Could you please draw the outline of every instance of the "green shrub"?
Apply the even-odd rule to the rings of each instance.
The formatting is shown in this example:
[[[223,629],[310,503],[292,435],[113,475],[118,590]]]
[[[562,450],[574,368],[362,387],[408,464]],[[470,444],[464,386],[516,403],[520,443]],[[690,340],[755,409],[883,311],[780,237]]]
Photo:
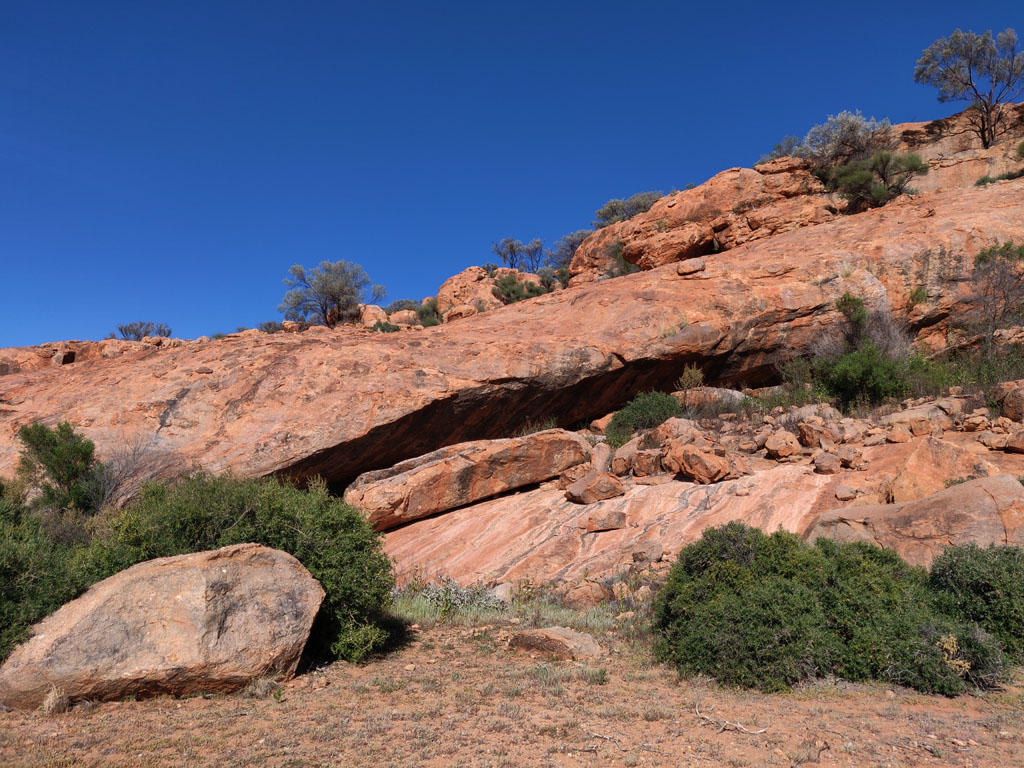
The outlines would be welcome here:
[[[422,326],[429,327],[440,325],[442,321],[441,316],[439,312],[436,298],[430,298],[416,309],[418,318]]]
[[[1022,141],[1016,146],[1015,157],[1019,160],[1024,161],[1024,141]]]
[[[655,604],[656,655],[675,664],[684,675],[707,674],[724,683],[774,691],[830,673],[850,680],[886,680],[932,692],[955,695],[969,682],[982,687],[996,684],[1004,672],[1004,662],[998,641],[974,625],[961,624],[936,609],[925,570],[909,566],[895,554],[862,542],[839,544],[824,539],[811,546],[781,530],[769,536],[737,522],[705,531],[701,540],[682,549]]]
[[[553,274],[547,286],[527,281],[519,281],[514,274],[495,279],[492,293],[506,305],[549,293],[554,289]]]
[[[0,495],[0,620],[0,661],[7,657],[16,645],[25,639],[31,626],[60,607],[63,603],[75,597],[88,586],[74,565],[75,547],[53,541],[39,519],[15,500]]]
[[[410,310],[417,311],[422,307],[421,302],[410,299],[399,299],[389,304],[384,310],[386,314],[390,315],[398,311],[405,310]]]
[[[618,447],[629,441],[635,430],[656,427],[668,419],[679,415],[682,409],[678,401],[671,395],[660,392],[641,393],[614,415],[606,431],[606,438],[610,446]]]
[[[866,159],[858,160],[830,169],[829,187],[849,201],[855,210],[881,206],[908,191],[911,179],[916,175],[927,173],[929,166],[914,154],[896,154],[881,149]]]
[[[1013,180],[1019,178],[1024,177],[1024,169],[1018,169],[1020,170],[1007,172],[993,177],[986,175],[980,178],[975,182],[975,186],[985,186],[996,181],[1007,180]]]
[[[69,422],[65,421],[52,428],[40,423],[21,427],[18,434],[23,446],[18,471],[21,477],[40,491],[38,505],[61,510],[75,509],[90,514],[97,511],[102,502],[102,465],[94,459],[94,443],[76,432]]]
[[[1024,550],[1010,546],[991,546],[983,548],[972,543],[948,548],[932,563],[930,577],[931,586],[947,599],[949,612],[963,621],[975,622],[1001,642],[1009,658],[1017,663],[1024,661]]]
[[[829,395],[837,399],[845,409],[854,403],[863,402],[875,404],[905,396],[910,388],[909,379],[910,365],[908,361],[887,359],[873,343],[867,342],[836,359],[817,361],[814,372],[815,382]]]
[[[388,333],[400,331],[400,326],[386,321],[378,320],[371,328],[372,331],[384,333]]]
[[[625,199],[611,199],[595,212],[594,229],[599,229],[626,220],[649,210],[663,195],[662,191],[640,192]]]
[[[110,522],[110,530],[91,548],[90,565],[97,580],[143,560],[217,548],[237,543],[253,542],[285,551],[296,557],[322,585],[326,593],[310,643],[314,652],[357,661],[382,646],[388,636],[381,625],[382,610],[387,606],[393,584],[390,563],[382,552],[380,536],[369,527],[361,512],[330,496],[322,482],[305,491],[270,478],[248,479],[196,474],[172,486],[153,484],[145,486],[139,499]]]

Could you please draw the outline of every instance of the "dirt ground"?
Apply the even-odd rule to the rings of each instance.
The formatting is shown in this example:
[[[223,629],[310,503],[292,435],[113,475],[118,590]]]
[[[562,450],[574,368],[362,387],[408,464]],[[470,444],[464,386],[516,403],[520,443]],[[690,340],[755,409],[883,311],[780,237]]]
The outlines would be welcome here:
[[[614,632],[598,635],[606,655],[586,662],[554,661],[508,650],[507,640],[519,627],[508,621],[475,628],[439,626],[414,633],[411,643],[387,657],[362,666],[339,663],[302,675],[263,699],[235,695],[77,705],[65,714],[0,713],[0,764],[11,767],[102,766],[362,766],[492,768],[524,766],[1024,766],[1024,688],[1019,681],[999,692],[949,699],[878,686],[825,682],[783,695],[767,695],[722,688],[708,681],[679,681],[672,669],[649,661],[649,655]]]

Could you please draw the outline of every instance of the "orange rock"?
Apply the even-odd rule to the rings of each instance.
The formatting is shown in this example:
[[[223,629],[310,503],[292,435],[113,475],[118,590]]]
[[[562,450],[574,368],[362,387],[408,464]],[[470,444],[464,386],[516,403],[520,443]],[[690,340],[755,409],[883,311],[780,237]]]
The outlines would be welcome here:
[[[585,462],[589,456],[590,446],[582,436],[562,430],[552,429],[515,438],[457,444],[398,464],[392,468],[361,474],[345,491],[345,501],[362,510],[375,530],[382,530],[462,506],[527,485],[532,485],[557,476],[566,469]]]
[[[665,457],[665,465],[670,469],[692,479],[695,483],[706,484],[718,482],[729,476],[730,472],[730,465],[728,460],[709,451],[703,450],[687,444],[681,444],[677,441],[671,441],[669,450]]]
[[[1024,487],[1014,476],[1005,474],[968,481],[911,502],[840,509],[823,514],[808,532],[808,540],[824,537],[839,541],[869,541],[882,547],[892,549],[911,564],[927,566],[947,546],[973,542],[985,547],[990,544],[1024,546]]]
[[[984,247],[1008,240],[1024,241],[1024,178],[1007,183],[898,200],[883,208],[763,238],[708,257],[703,280],[679,277],[672,266],[571,288],[415,333],[373,334],[352,330],[311,329],[303,333],[241,336],[171,348],[146,348],[118,357],[4,375],[0,413],[0,476],[12,473],[19,459],[18,427],[37,421],[69,420],[96,443],[99,458],[109,454],[126,434],[155,439],[162,448],[214,472],[232,471],[243,476],[277,474],[303,480],[319,475],[341,488],[355,476],[457,442],[506,436],[542,409],[567,424],[608,413],[641,391],[667,388],[687,362],[713,358],[720,384],[771,378],[776,360],[807,351],[815,339],[836,329],[842,320],[834,301],[846,291],[859,296],[873,309],[911,291],[925,273],[935,300],[915,328],[943,335],[947,318],[957,314],[969,289],[974,255]],[[192,372],[203,366],[213,372],[197,378]],[[675,319],[684,307],[686,325]]]
[[[494,295],[494,277],[490,277],[483,268],[474,266],[468,268],[446,280],[437,291],[437,307],[440,312],[445,313],[452,307],[463,306],[482,307],[484,311],[494,309],[503,306],[503,302]]]
[[[773,458],[786,458],[799,453],[801,448],[798,438],[790,432],[783,430],[776,432],[766,439],[765,444],[765,448],[769,456]]]
[[[237,690],[254,678],[276,674],[286,679],[294,674],[325,591],[299,562],[289,554],[254,544],[241,544],[210,551],[143,562],[102,581],[34,627],[32,637],[12,653],[0,668],[0,703],[20,709],[37,709],[53,685],[63,690],[71,700],[118,700],[128,696],[178,695]]]
[[[625,491],[623,484],[615,475],[591,471],[582,478],[565,489],[565,499],[581,504],[590,504],[623,495]],[[588,530],[598,530],[591,527],[591,522],[583,525]]]
[[[515,650],[540,653],[552,658],[566,660],[597,657],[602,654],[602,650],[592,636],[563,627],[553,627],[549,628],[525,630],[514,635],[510,641],[510,647]]]

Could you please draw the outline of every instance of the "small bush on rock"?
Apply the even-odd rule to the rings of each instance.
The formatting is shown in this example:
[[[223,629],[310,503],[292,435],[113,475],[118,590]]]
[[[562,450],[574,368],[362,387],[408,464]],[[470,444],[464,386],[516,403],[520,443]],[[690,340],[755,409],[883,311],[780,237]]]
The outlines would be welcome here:
[[[886,680],[928,692],[956,695],[968,684],[987,688],[999,682],[1006,667],[998,640],[974,624],[963,623],[939,611],[924,569],[911,567],[893,553],[862,542],[839,544],[821,538],[813,547],[791,534],[779,531],[770,536],[737,522],[705,531],[701,540],[683,548],[655,605],[656,654],[662,659],[674,663],[683,675],[707,674],[726,684],[776,691],[819,676],[836,675],[849,680]]]
[[[606,431],[606,439],[611,446],[618,447],[628,442],[635,430],[657,427],[668,419],[680,415],[681,408],[678,400],[671,395],[660,392],[650,392],[637,395],[634,399],[614,415]]]

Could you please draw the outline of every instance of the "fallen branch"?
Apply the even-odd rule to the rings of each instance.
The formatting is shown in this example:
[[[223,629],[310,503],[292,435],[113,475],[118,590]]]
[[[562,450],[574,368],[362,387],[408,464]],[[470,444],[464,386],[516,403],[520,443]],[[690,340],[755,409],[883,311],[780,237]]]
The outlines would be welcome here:
[[[727,730],[733,730],[752,735],[756,735],[765,733],[767,729],[765,728],[754,730],[749,729],[739,723],[712,717],[699,711],[699,703],[695,703],[695,713],[697,717],[706,723],[719,727],[718,734]]]

